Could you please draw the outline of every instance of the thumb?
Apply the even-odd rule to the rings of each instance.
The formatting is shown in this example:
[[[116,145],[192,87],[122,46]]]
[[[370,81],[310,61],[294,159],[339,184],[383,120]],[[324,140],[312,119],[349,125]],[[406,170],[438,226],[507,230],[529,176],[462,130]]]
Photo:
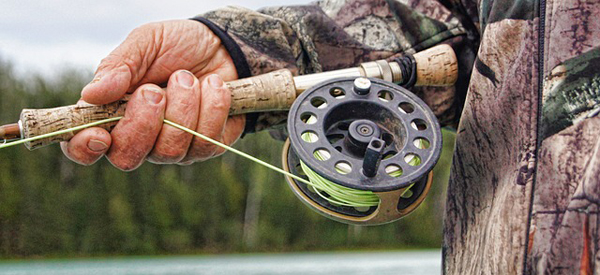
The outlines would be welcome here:
[[[136,85],[144,75],[152,61],[156,55],[154,51],[157,47],[153,46],[153,40],[147,37],[153,37],[151,27],[143,26],[135,30],[115,49],[105,58],[101,62],[97,69],[93,80],[83,88],[81,95],[83,100],[92,104],[105,104],[113,102],[121,98]]]

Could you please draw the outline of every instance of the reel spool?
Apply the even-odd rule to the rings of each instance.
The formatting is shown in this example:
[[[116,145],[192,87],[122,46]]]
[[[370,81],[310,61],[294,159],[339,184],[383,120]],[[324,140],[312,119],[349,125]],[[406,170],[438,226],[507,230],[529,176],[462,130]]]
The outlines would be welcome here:
[[[403,87],[379,79],[350,77],[330,80],[316,85],[301,94],[292,105],[288,118],[289,139],[285,143],[283,151],[283,166],[285,170],[314,183],[310,185],[286,176],[286,180],[297,197],[314,210],[327,217],[347,224],[372,225],[392,222],[410,213],[423,201],[432,184],[432,170],[441,155],[442,137],[439,124],[434,114],[422,100]]]

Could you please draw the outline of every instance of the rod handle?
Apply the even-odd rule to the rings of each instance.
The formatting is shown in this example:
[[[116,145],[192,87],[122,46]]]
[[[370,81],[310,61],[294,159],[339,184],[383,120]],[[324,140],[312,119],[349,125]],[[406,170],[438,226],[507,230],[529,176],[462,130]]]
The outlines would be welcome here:
[[[232,97],[230,111],[231,115],[255,112],[285,110],[289,109],[296,97],[296,93],[292,73],[288,70],[280,70],[253,77],[226,82],[231,92]],[[129,97],[128,95],[120,100],[106,105],[94,105],[83,102],[73,105],[48,109],[23,109],[20,118],[22,125],[23,138],[29,138],[94,122],[109,118],[124,116]],[[26,147],[31,150],[43,147],[51,144],[70,140],[77,132],[70,133],[24,143]],[[98,126],[109,131],[115,126],[116,122]]]
[[[456,55],[451,46],[444,44],[442,44],[417,53],[413,55],[416,62],[416,66],[417,70],[416,75],[416,86],[449,86],[454,85],[458,77],[458,63]]]

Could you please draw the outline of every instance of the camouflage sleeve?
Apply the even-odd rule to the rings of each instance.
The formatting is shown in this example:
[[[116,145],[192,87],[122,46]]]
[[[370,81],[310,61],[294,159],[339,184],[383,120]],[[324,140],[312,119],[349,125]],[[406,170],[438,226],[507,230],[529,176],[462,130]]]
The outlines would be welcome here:
[[[458,120],[474,56],[472,42],[460,18],[455,15],[455,11],[451,3],[421,0],[324,0],[305,5],[281,7],[270,7],[255,11],[237,7],[227,7],[204,14],[201,18],[217,26],[226,38],[234,41],[237,47],[234,51],[241,51],[245,58],[240,66],[236,65],[238,71],[246,69],[253,76],[285,67],[296,74],[306,74],[355,66],[362,62],[379,59],[391,59],[399,55],[417,52],[440,43],[446,43],[452,45],[461,59],[459,64],[461,81],[454,87],[446,88],[420,87],[412,90],[423,98],[433,110],[442,124],[452,124]],[[272,112],[249,115],[247,132],[278,128],[285,122],[286,114]]]

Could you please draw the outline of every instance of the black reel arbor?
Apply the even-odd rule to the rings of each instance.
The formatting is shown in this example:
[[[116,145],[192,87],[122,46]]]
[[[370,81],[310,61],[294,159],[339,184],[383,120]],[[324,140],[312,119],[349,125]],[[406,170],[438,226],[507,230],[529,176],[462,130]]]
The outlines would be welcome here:
[[[378,205],[366,208],[335,204],[326,199],[330,195],[325,192],[316,193],[315,188],[290,177],[286,178],[295,195],[314,210],[325,216],[344,223],[370,225],[392,222],[410,213],[423,201],[431,186],[432,176],[431,171],[440,157],[442,145],[442,134],[436,117],[423,101],[405,88],[379,79],[350,77],[330,80],[316,85],[301,94],[293,104],[288,116],[288,127],[289,138],[283,150],[283,165],[285,170],[309,180],[301,166],[301,162],[321,177],[338,185],[357,190],[372,191],[379,199]]]

